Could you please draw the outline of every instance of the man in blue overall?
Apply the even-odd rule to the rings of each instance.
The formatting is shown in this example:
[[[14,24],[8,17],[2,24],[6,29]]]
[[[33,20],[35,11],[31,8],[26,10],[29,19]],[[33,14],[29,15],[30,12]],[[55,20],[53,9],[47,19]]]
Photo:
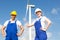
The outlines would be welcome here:
[[[15,19],[17,15],[17,12],[15,10],[11,12],[11,19],[6,21],[3,26],[2,29],[2,35],[6,37],[6,39],[4,40],[18,40],[18,36],[21,36],[24,30],[23,26],[22,26],[21,22]],[[17,32],[18,27],[21,29],[20,32]],[[5,30],[6,27],[6,32]]]
[[[34,20],[32,24],[27,24],[28,28],[29,27],[35,26],[35,34],[36,32],[35,40],[47,40],[46,30],[47,30],[51,23],[51,21],[49,19],[42,15],[42,10],[38,8],[35,10],[35,14],[36,14],[38,18]],[[47,25],[45,24],[47,21]],[[46,27],[45,28],[45,26],[46,26]]]

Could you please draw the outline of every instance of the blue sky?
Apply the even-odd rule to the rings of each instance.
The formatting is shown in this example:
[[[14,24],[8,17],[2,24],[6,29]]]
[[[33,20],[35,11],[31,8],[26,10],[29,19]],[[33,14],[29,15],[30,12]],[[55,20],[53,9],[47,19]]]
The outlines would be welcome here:
[[[32,19],[37,17],[36,16],[34,13],[34,10],[37,8],[41,8],[43,12],[43,15],[50,19],[52,22],[51,26],[50,27],[47,32],[50,32],[47,34],[50,34],[50,36],[48,40],[60,40],[60,30],[59,32],[60,28],[59,25],[60,27],[60,0],[29,0],[29,4],[31,4],[35,5],[35,8],[32,8]],[[10,19],[10,13],[12,10],[16,10],[18,14],[17,17],[18,21],[19,19],[24,26],[24,20],[23,19],[25,16],[26,12],[26,8],[28,0],[0,0],[0,24],[3,25],[3,24],[6,20]],[[26,18],[28,22],[28,15]]]

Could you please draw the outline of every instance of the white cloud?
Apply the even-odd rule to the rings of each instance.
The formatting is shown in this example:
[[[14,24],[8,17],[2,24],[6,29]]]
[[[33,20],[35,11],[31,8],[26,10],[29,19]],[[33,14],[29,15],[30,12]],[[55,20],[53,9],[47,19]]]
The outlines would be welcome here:
[[[52,37],[52,33],[51,32],[47,32],[47,37],[50,38]]]
[[[58,12],[57,8],[53,8],[51,12],[53,14],[57,14]]]
[[[58,35],[60,35],[60,32],[58,32]]]
[[[19,37],[18,40],[28,40],[24,37]]]
[[[0,27],[0,31],[2,27],[2,26],[1,24]]]
[[[25,18],[22,19],[24,20],[22,21],[27,22],[27,19]]]
[[[60,8],[52,8],[51,12],[52,14],[56,14],[60,12]]]

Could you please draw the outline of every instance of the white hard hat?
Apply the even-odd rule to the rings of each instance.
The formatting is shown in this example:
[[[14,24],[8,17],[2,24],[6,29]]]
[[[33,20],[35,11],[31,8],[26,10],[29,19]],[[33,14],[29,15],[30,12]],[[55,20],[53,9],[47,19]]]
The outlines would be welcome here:
[[[36,7],[35,13],[39,11],[43,11],[41,9],[37,8]]]

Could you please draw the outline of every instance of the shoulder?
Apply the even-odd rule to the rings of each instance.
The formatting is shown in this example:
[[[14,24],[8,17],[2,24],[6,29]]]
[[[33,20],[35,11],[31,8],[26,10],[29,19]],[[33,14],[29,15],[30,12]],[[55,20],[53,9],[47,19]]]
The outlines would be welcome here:
[[[21,21],[17,20],[16,21],[17,25],[21,25]]]
[[[43,19],[47,18],[45,17],[47,16],[42,16]]]
[[[46,19],[46,16],[42,16],[41,19],[43,21],[47,20]]]
[[[6,20],[8,21],[5,21],[4,26],[7,26],[10,20]]]
[[[45,19],[50,19],[48,17],[44,16],[41,18],[47,20]]]
[[[19,20],[16,20],[17,24],[18,23],[20,22],[21,23]]]
[[[7,20],[7,21],[4,22],[7,23],[11,20]]]

